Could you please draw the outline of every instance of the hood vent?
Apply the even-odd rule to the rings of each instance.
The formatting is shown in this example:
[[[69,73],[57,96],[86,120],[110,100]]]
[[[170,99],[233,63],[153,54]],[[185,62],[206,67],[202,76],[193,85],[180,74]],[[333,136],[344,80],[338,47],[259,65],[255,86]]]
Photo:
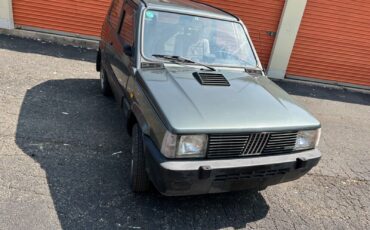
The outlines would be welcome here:
[[[208,73],[200,73],[197,72],[193,73],[194,76],[198,81],[201,85],[218,86],[230,86],[230,84],[227,80],[222,74]]]

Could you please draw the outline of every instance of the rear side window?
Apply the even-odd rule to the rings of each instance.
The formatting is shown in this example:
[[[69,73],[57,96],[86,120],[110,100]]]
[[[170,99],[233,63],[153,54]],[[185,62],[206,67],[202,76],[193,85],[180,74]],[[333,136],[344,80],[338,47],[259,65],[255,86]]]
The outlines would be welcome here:
[[[133,46],[134,41],[135,21],[135,11],[134,7],[129,4],[126,4],[124,8],[124,16],[121,29],[120,32],[120,37],[123,39],[124,43],[129,45]]]
[[[110,23],[115,31],[119,30],[118,29],[118,28],[122,13],[122,9],[124,1],[125,0],[113,0],[113,1],[109,18]]]

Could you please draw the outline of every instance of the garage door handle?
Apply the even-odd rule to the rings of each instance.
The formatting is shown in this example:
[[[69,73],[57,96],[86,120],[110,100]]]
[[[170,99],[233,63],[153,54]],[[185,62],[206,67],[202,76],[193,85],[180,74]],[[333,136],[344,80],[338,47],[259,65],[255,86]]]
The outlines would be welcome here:
[[[113,42],[109,42],[110,45],[113,45]]]

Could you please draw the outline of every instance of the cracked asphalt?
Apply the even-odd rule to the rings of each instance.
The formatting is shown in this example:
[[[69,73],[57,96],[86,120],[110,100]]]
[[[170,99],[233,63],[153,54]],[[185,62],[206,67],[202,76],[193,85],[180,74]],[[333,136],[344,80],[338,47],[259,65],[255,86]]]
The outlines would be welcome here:
[[[170,198],[161,196],[155,191],[140,195],[131,193],[128,182],[130,138],[125,133],[122,114],[112,98],[103,97],[99,91],[99,82],[94,63],[95,51],[0,35],[0,229],[235,229],[369,229],[370,222],[370,94],[298,83],[276,82],[310,110],[323,124],[320,148],[324,156],[318,166],[307,175],[296,181],[271,187],[261,192],[245,192],[187,197]]]

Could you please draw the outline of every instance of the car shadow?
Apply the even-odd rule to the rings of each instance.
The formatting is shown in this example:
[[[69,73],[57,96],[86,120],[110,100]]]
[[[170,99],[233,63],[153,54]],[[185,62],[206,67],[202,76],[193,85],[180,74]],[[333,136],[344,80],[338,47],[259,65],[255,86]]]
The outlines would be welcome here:
[[[330,86],[313,84],[306,83],[302,82],[281,80],[273,80],[277,84],[287,92],[293,95],[302,96],[320,99],[336,101],[364,105],[370,105],[370,93],[366,93],[358,91],[350,91],[345,88],[339,88]]]
[[[44,55],[61,58],[91,62],[96,62],[96,50],[76,47],[69,45],[61,45],[49,42],[38,40],[17,37],[8,35],[0,34],[0,49],[5,49],[20,52],[26,53],[30,53]]]
[[[99,93],[99,81],[94,79],[69,79],[67,80],[51,80],[40,84],[28,90],[23,101],[17,126],[16,143],[22,151],[37,162],[45,171],[49,188],[59,220],[63,229],[111,229],[115,228],[154,229],[213,229],[229,227],[242,228],[248,223],[264,218],[269,211],[269,207],[261,194],[257,192],[243,192],[187,197],[165,197],[153,191],[143,194],[133,194],[129,188],[129,162],[130,138],[125,132],[123,115],[113,99],[104,97]]]

